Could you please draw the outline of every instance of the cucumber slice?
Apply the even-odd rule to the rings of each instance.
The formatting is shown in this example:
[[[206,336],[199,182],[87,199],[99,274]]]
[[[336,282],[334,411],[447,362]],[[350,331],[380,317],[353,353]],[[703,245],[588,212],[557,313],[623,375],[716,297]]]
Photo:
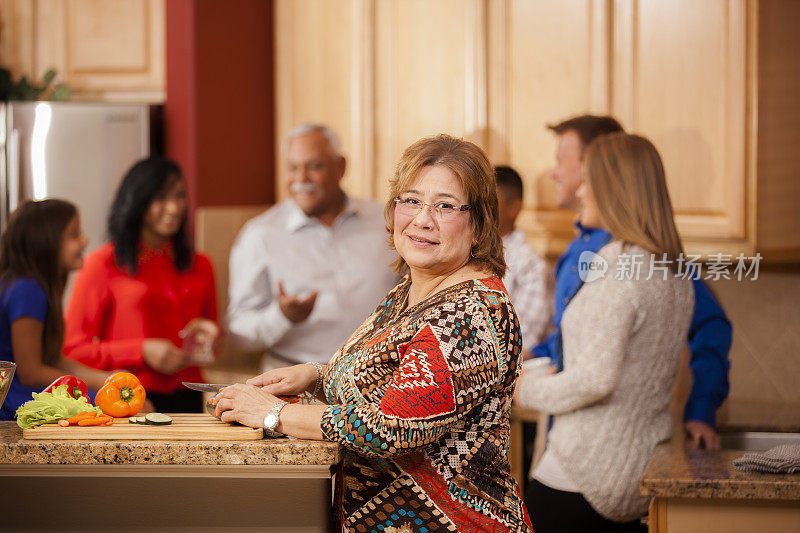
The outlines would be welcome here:
[[[137,418],[139,417],[134,416],[130,416],[128,420],[130,424],[136,424],[138,423]]]
[[[152,425],[168,425],[172,423],[172,419],[170,416],[160,413],[149,413],[145,415],[145,423]]]
[[[136,419],[136,423],[141,425],[146,424],[146,421],[144,416],[138,416],[134,417]]]

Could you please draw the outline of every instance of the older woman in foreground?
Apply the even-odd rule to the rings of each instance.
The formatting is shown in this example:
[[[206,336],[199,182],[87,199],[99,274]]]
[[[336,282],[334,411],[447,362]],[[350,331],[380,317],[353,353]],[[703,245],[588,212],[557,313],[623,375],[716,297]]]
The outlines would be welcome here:
[[[215,400],[221,419],[274,430],[294,437],[338,441],[345,449],[337,484],[337,520],[344,531],[531,531],[517,483],[511,477],[508,457],[510,408],[522,343],[517,318],[501,280],[505,270],[502,242],[498,231],[496,190],[492,168],[484,153],[474,144],[445,135],[420,140],[405,151],[395,173],[385,211],[390,241],[398,252],[397,271],[408,273],[325,366],[308,364],[273,370],[222,391]],[[284,405],[274,394],[298,394],[308,391],[329,405]]]

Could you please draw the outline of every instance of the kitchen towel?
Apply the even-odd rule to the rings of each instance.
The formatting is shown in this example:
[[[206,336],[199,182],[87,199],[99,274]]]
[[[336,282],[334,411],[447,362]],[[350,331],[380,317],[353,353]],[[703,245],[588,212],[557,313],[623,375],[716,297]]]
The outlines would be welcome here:
[[[747,453],[733,461],[734,467],[740,470],[770,473],[796,473],[800,472],[800,445],[781,445],[763,452],[753,452]]]

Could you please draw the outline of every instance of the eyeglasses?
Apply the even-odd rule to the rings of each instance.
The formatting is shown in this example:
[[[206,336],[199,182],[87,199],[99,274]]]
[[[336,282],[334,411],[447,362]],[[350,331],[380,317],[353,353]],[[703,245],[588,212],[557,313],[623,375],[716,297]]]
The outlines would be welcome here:
[[[417,199],[396,197],[394,200],[397,212],[405,216],[415,217],[419,214],[423,207],[427,206],[433,215],[438,220],[445,221],[454,218],[458,213],[466,211],[472,207],[468,204],[460,205],[456,205],[446,202],[437,202],[433,204],[428,204]]]

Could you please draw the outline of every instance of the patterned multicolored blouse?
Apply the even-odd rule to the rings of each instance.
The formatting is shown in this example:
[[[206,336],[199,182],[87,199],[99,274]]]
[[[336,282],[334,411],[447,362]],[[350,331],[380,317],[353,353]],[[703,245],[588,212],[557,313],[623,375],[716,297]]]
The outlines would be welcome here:
[[[332,359],[325,374],[325,391],[329,404],[320,424],[325,438],[343,444],[343,461],[337,479],[337,516],[343,531],[424,532],[448,531],[477,532],[531,531],[531,527],[518,487],[510,473],[508,454],[510,429],[509,416],[514,386],[519,372],[521,337],[516,315],[501,280],[493,276],[486,279],[465,281],[446,289],[412,307],[405,308],[410,284],[408,277],[399,283]]]

